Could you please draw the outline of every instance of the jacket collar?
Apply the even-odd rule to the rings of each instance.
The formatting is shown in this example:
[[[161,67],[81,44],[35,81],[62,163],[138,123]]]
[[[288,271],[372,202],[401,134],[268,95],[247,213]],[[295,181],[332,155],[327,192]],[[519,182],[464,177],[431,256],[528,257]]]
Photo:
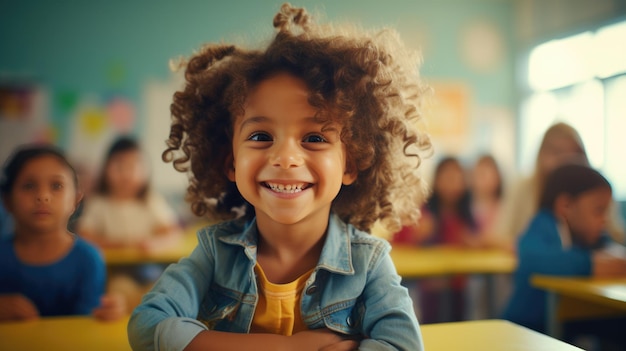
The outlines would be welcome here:
[[[319,261],[317,265],[317,269],[323,269],[332,272],[347,275],[353,275],[355,272],[352,263],[350,237],[354,229],[351,225],[344,223],[336,214],[331,213],[327,230],[325,241]],[[243,247],[248,257],[252,260],[256,260],[256,255],[258,232],[255,218],[250,221],[239,220],[233,221],[232,234],[221,237],[220,240],[225,243]]]

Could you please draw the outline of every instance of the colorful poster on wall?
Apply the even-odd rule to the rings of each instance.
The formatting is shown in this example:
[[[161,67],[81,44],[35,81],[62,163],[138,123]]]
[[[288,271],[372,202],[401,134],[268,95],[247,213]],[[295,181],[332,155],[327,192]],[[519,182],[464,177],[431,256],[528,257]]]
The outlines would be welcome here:
[[[0,84],[0,118],[4,119],[19,120],[27,119],[32,113],[34,101],[34,96],[36,92],[36,87],[28,84]]]
[[[470,99],[471,99],[469,89],[464,83],[456,83],[436,82],[429,84],[434,88],[434,93],[431,101],[425,111],[425,119],[426,127],[435,142],[441,145],[447,152],[458,153],[462,152],[462,146],[469,133]]]
[[[120,96],[116,96],[105,99],[98,95],[79,95],[69,119],[68,130],[68,154],[77,162],[88,168],[95,168],[99,167],[101,159],[112,141],[117,136],[132,133],[136,122],[136,107],[130,100]]]

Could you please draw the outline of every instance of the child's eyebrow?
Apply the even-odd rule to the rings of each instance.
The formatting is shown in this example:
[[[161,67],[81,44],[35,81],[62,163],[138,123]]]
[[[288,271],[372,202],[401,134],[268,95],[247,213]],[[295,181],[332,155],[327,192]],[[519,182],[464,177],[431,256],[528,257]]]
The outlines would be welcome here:
[[[64,180],[68,178],[68,176],[64,174],[60,173],[61,174],[54,174],[50,177],[51,179],[60,180]]]
[[[250,124],[273,123],[275,122],[270,118],[265,116],[254,116],[245,119],[240,126],[239,131],[243,130],[246,125]],[[313,116],[309,117],[307,117],[303,119],[303,123],[321,125],[325,124],[321,122],[315,117]]]
[[[239,131],[243,130],[246,125],[251,124],[256,124],[267,123],[271,122],[271,119],[267,117],[263,116],[254,116],[245,119],[240,126]]]

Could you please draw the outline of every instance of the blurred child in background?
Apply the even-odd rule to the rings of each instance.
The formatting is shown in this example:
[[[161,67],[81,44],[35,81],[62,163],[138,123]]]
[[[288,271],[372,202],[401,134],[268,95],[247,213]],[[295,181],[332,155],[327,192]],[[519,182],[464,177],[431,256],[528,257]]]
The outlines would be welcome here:
[[[470,172],[471,212],[476,225],[477,238],[475,241],[477,246],[500,247],[500,238],[495,235],[494,226],[499,214],[503,189],[503,177],[496,160],[491,154],[483,154],[477,158]],[[497,285],[493,293],[490,297],[484,277],[474,276],[469,278],[469,283],[467,291],[468,299],[471,303],[470,319],[482,319],[489,318],[489,305],[499,308],[506,302],[510,293],[511,280],[510,275],[491,275],[492,283]]]
[[[131,138],[123,137],[115,141],[111,146],[107,154],[101,174],[93,194],[85,200],[85,207],[79,221],[80,235],[104,248],[109,247],[132,246],[147,250],[156,250],[171,244],[172,239],[179,230],[175,213],[166,202],[164,198],[150,188],[149,171],[146,159],[137,142]]]
[[[538,151],[535,168],[533,175],[517,182],[505,194],[493,235],[499,237],[501,245],[512,250],[520,234],[525,230],[533,216],[539,208],[539,199],[544,190],[545,179],[555,168],[561,165],[573,162],[589,164],[582,140],[577,131],[569,125],[564,123],[557,123],[548,128],[544,135]],[[612,204],[612,209],[609,214],[610,218],[607,229],[610,235],[618,242],[623,242],[624,234],[623,222],[616,211],[616,204]]]
[[[563,276],[593,276],[597,277],[626,276],[626,260],[600,250],[612,241],[606,233],[607,214],[611,201],[612,192],[609,182],[598,172],[585,165],[570,164],[560,167],[550,174],[545,183],[539,204],[540,208],[521,237],[518,246],[519,265],[515,274],[515,284],[513,294],[504,314],[505,318],[514,322],[542,332],[546,330],[546,292],[532,287],[529,280],[533,274],[539,274]],[[613,331],[618,335],[623,332],[623,328],[615,323],[608,323],[602,327],[606,333]]]
[[[42,316],[77,315],[91,314],[100,319],[118,319],[126,313],[123,299],[114,295],[104,296],[106,270],[103,260],[95,248],[67,230],[69,218],[76,208],[81,198],[75,171],[65,158],[61,151],[49,146],[33,146],[20,149],[6,162],[0,187],[4,204],[14,219],[14,237],[0,241],[0,321],[33,319]]]
[[[431,194],[422,209],[422,215],[417,223],[403,223],[401,230],[393,235],[390,241],[394,244],[425,245],[448,245],[457,246],[474,245],[476,225],[470,209],[470,194],[466,180],[464,170],[460,162],[455,157],[447,157],[440,160],[436,167]]]
[[[476,229],[484,239],[488,235],[494,232],[493,228],[499,212],[501,198],[503,191],[503,181],[501,173],[497,163],[494,157],[490,155],[482,155],[476,161],[471,171],[470,192],[471,190],[471,212],[476,225]]]
[[[392,237],[392,244],[435,245],[444,245],[466,247],[474,247],[479,245],[476,223],[472,215],[470,205],[470,194],[464,170],[459,160],[453,157],[445,157],[439,161],[436,167],[431,194],[422,210],[422,216],[416,224],[405,224],[401,230]],[[465,316],[467,278],[462,276],[455,276],[449,281],[443,278],[431,278],[421,279],[418,284],[420,322],[425,323],[464,320]]]
[[[112,144],[106,156],[101,174],[91,196],[85,200],[85,205],[78,224],[79,232],[84,238],[103,248],[131,247],[147,251],[158,251],[177,243],[180,232],[175,214],[166,202],[164,198],[150,188],[149,171],[146,159],[138,143],[133,138],[121,137]],[[131,267],[122,267],[112,272],[109,283],[109,291],[120,292],[126,296],[128,306],[132,309],[139,301],[141,296],[163,271],[163,267],[145,264]]]
[[[433,190],[424,207],[417,228],[422,244],[432,244],[458,246],[476,246],[476,231],[477,227],[470,208],[470,193],[466,179],[465,172],[459,160],[453,157],[446,157],[441,160],[436,167],[433,183]]]

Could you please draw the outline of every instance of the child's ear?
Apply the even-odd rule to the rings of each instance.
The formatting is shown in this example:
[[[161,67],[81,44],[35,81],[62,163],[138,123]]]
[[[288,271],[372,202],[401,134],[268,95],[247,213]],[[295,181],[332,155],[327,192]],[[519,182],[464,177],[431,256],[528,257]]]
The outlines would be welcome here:
[[[84,196],[84,192],[81,190],[77,190],[75,202],[74,209],[75,210],[73,211],[74,213],[83,199]]]
[[[358,172],[355,164],[351,160],[347,160],[346,163],[346,168],[343,175],[342,180],[342,184],[345,185],[351,185],[357,178]]]
[[[562,217],[566,215],[572,201],[572,197],[566,194],[561,194],[556,197],[554,204],[554,214],[558,217]]]
[[[234,159],[232,154],[228,154],[230,155],[226,157],[225,164],[226,173],[227,177],[230,181],[235,182],[235,174]]]

